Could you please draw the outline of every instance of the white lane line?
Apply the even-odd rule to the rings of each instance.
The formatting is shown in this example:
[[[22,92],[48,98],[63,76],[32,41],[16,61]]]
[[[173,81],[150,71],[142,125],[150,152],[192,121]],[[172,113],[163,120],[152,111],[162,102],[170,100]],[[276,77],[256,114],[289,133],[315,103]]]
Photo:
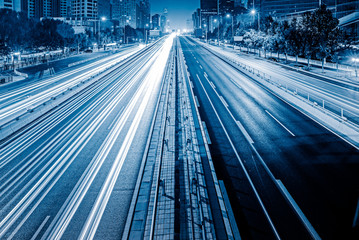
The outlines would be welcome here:
[[[208,76],[206,72],[204,72],[204,75],[207,79],[208,81]]]
[[[117,123],[117,119],[122,115],[122,112],[124,108],[123,106],[118,113],[118,114],[114,119],[108,128],[108,130],[112,128],[115,123],[116,121]]]
[[[120,149],[119,150],[111,169],[100,191],[83,227],[79,236],[79,239],[93,239],[108,203],[112,192],[130,148],[134,140],[139,125],[150,99],[153,95],[152,91],[156,88],[156,83],[159,84],[163,77],[165,66],[168,60],[170,52],[173,42],[173,38],[168,38],[162,47],[162,50],[147,75],[145,81],[148,83],[142,87],[141,92],[145,92],[136,114]]]
[[[33,236],[30,240],[35,240],[40,232],[41,232],[42,229],[47,222],[49,220],[50,216],[47,216],[41,224]]]
[[[203,69],[203,68],[200,64],[200,68]]]
[[[299,207],[288,191],[285,187],[281,180],[276,180],[277,184],[281,190],[283,194],[287,199],[290,204],[297,214],[304,224],[306,228],[309,232],[311,234],[312,238],[316,240],[320,240],[321,239],[320,237],[311,224]]]
[[[199,65],[199,61],[197,60],[196,61]]]
[[[219,96],[220,99],[226,108],[230,107],[229,106],[223,97],[224,96]]]
[[[264,111],[270,116],[279,124],[288,132],[294,137],[295,135],[286,127],[277,119],[268,111],[266,110]]]
[[[212,101],[209,96],[204,86],[200,77],[199,77],[197,73],[196,75],[203,90],[220,124],[234,152],[245,175],[248,180],[259,203],[271,227],[273,232],[275,235],[277,239],[281,239],[267,211],[261,198],[260,197],[258,192],[250,176],[241,159],[229,135],[227,130],[224,125],[217,111],[214,106]]]
[[[252,144],[254,144],[254,142],[252,138],[251,138],[249,134],[244,127],[240,122],[241,121],[236,121],[236,123],[239,128],[244,135],[247,139],[247,141],[251,143]]]
[[[216,88],[212,81],[209,81],[209,83],[214,90]]]

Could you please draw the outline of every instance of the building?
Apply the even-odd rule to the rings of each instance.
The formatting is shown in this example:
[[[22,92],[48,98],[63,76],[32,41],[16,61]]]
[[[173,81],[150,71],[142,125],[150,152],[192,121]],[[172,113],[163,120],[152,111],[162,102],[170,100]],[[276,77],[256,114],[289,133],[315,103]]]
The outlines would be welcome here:
[[[200,5],[201,13],[204,14],[208,15],[211,14],[217,14],[217,4],[218,6],[217,0],[200,0]]]
[[[67,0],[52,0],[51,3],[51,17],[68,17],[72,16],[69,14],[71,14],[69,10],[71,9],[71,1]]]
[[[0,8],[13,9],[11,10],[17,11],[21,11],[21,7],[22,1],[20,0],[0,0]]]
[[[112,3],[113,5],[112,1],[108,0],[97,0],[98,16],[99,17],[101,18],[104,17],[109,20],[112,19],[112,7],[113,9]]]
[[[71,14],[73,18],[77,19],[90,20],[94,20],[98,19],[97,0],[72,0],[71,5]]]
[[[167,32],[167,19],[166,15],[161,15],[160,18],[160,30],[162,33]]]
[[[290,19],[294,17],[300,17],[304,13],[309,11],[313,11],[318,8],[322,4],[326,4],[329,9],[333,12],[333,15],[339,19],[339,25],[349,31],[350,35],[357,39],[358,39],[359,27],[359,0],[322,0],[318,1],[304,0],[263,0],[260,2],[255,2],[255,9],[258,9],[261,16],[265,16],[270,15],[279,19]]]
[[[119,22],[119,26],[121,27],[125,27],[123,26],[128,25],[132,27],[132,28],[136,28],[137,26],[137,1],[135,0],[113,0],[112,17],[114,20],[118,20]]]
[[[154,14],[152,17],[152,24],[151,29],[154,30],[159,30],[160,28],[160,15],[158,14]]]
[[[201,9],[198,8],[192,15],[193,29],[195,30],[201,28],[201,22],[200,24],[201,18]]]
[[[136,26],[137,24],[137,28],[142,28],[142,29],[149,26],[150,22],[150,5],[149,0],[140,0],[137,5],[137,14],[136,12],[137,21]]]

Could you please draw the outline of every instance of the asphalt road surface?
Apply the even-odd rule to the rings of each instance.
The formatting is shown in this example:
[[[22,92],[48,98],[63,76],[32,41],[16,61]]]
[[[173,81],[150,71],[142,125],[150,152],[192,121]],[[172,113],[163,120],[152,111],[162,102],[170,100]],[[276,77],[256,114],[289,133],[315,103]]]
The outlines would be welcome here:
[[[108,74],[87,88],[0,143],[0,239],[74,239],[79,237],[101,239],[117,239],[121,237],[149,130],[162,81],[162,76],[172,39],[160,41],[124,62],[116,68],[108,70]]]
[[[199,101],[201,114],[206,123],[212,142],[211,149],[218,177],[225,180],[240,230],[244,237],[256,239],[266,239],[275,238],[277,233],[282,239],[309,239],[318,235],[324,239],[358,239],[359,235],[358,228],[352,228],[359,192],[359,151],[328,130],[283,101],[258,84],[188,38],[181,38],[181,42],[194,89]],[[249,187],[251,181],[256,191]],[[245,176],[247,171],[250,180]]]

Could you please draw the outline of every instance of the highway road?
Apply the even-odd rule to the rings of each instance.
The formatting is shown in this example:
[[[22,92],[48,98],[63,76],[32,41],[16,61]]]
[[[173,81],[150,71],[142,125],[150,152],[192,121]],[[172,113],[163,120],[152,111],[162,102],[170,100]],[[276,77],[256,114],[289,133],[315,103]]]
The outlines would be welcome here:
[[[189,38],[182,37],[181,42],[186,61],[198,100],[201,117],[206,123],[212,143],[211,149],[218,177],[224,179],[237,219],[237,223],[242,235],[249,239],[311,239],[319,236],[325,239],[359,239],[359,228],[352,228],[355,212],[357,207],[359,187],[359,151],[325,128],[277,97],[254,81],[211,53]],[[296,74],[282,70],[275,73],[282,78],[287,78]],[[301,78],[300,85],[307,81],[304,75],[289,79],[293,82]],[[310,86],[324,92],[325,87],[322,83],[320,89],[315,85]],[[343,96],[354,97],[343,92],[342,97],[346,101]],[[264,69],[268,70],[268,66],[264,65]],[[333,92],[330,88],[327,93]]]
[[[116,64],[120,63],[126,58],[138,52],[141,48],[139,47],[134,47],[98,60],[94,62],[88,63],[86,65],[69,68],[53,76],[46,77],[39,79],[35,79],[31,78],[18,82],[11,83],[6,85],[0,86],[0,125],[14,118],[28,109],[38,105],[64,91],[72,87],[94,75]]]
[[[287,87],[291,91],[295,91],[304,98],[308,98],[309,93],[309,100],[317,102],[321,107],[324,99],[325,108],[329,109],[338,115],[341,115],[341,108],[344,108],[344,115],[359,126],[359,83],[351,82],[337,78],[323,77],[317,74],[310,74],[303,71],[297,71],[293,68],[280,64],[273,63],[272,61],[243,53],[229,49],[224,50],[215,46],[205,45],[217,52],[234,59],[239,62],[251,67],[264,73],[268,76],[271,76],[271,80]]]
[[[174,37],[169,36],[135,54],[108,70],[105,76],[19,131],[0,142],[0,239],[91,239],[119,239],[122,234],[148,135],[161,87],[165,68]],[[33,93],[37,96],[53,91],[67,84],[66,80],[55,77],[56,80],[46,79],[36,87],[30,84],[27,88],[14,90],[3,96],[1,110],[10,107],[3,114],[28,102],[20,96]],[[81,77],[75,72],[71,72],[64,76],[70,83],[72,74],[74,79]],[[95,67],[90,65],[84,71],[88,72]],[[111,63],[119,61],[118,54]],[[53,85],[57,80],[61,83]],[[11,104],[5,103],[12,100]],[[106,67],[104,63],[99,65]]]

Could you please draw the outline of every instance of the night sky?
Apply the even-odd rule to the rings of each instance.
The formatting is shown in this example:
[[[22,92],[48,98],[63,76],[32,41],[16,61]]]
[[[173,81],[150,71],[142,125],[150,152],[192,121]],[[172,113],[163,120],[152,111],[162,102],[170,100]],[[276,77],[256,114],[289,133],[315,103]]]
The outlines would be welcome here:
[[[178,28],[182,29],[186,28],[186,21],[187,19],[191,19],[192,14],[200,5],[200,0],[150,0],[151,6],[151,15],[158,13],[162,13],[164,8],[168,8],[168,17],[170,21],[170,27],[173,28]]]

